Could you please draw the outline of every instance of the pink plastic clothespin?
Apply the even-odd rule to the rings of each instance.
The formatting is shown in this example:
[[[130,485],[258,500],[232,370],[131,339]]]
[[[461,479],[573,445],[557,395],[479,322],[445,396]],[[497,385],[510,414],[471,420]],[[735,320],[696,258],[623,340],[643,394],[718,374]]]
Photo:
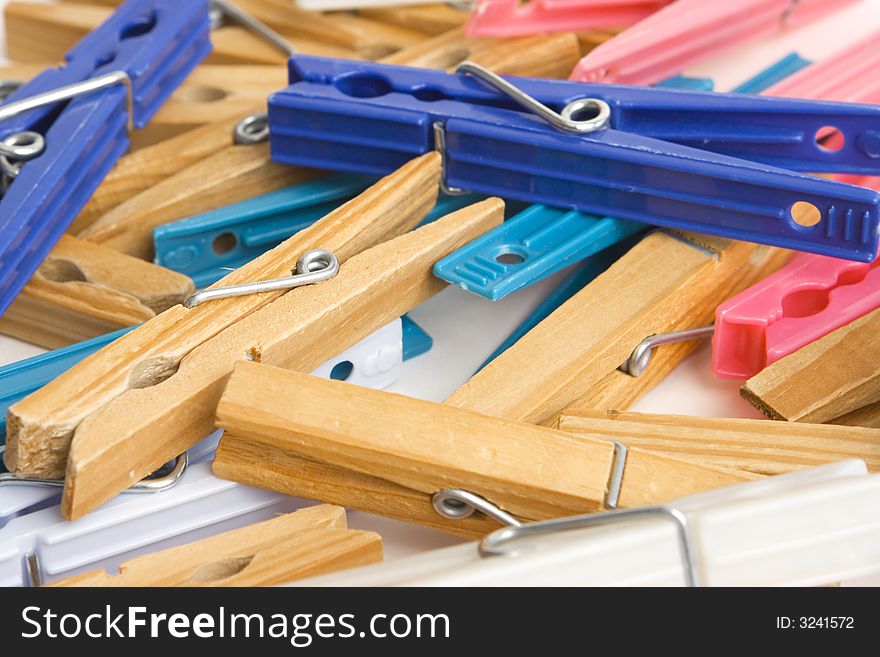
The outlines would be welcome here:
[[[733,2],[698,0],[677,0],[590,52],[577,66],[571,76],[571,80],[628,84],[652,84],[680,73],[690,64],[717,54],[739,44],[817,19],[856,0],[737,0]]]
[[[466,36],[491,36],[495,37],[518,36],[545,32],[574,31],[626,27],[639,21],[671,2],[671,0],[535,0],[525,3],[520,0],[477,0],[470,19],[465,28]]]
[[[876,74],[880,63],[880,51],[877,47],[880,32],[876,32],[829,58],[811,65],[765,91],[765,95],[794,98],[801,98],[875,104],[880,103],[880,77]],[[816,135],[823,148],[834,151],[840,150],[845,144],[841,133],[829,126]],[[868,185],[858,182],[859,177],[847,176],[837,178],[842,181],[860,185],[874,187],[875,183]]]
[[[713,344],[713,368],[717,376],[724,378],[749,378],[779,359],[880,307],[880,260],[870,263],[860,263],[810,254],[797,255],[785,268],[717,307]]]

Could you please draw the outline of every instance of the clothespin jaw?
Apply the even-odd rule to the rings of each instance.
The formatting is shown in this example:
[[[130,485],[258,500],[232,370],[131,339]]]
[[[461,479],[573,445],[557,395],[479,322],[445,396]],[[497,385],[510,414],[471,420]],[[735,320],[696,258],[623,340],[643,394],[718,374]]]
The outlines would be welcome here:
[[[716,316],[713,344],[713,369],[718,377],[748,379],[773,363],[839,328],[880,307],[880,262],[858,263],[820,256],[802,254],[781,270],[719,306]]]
[[[670,0],[553,0],[533,0],[525,4],[517,0],[477,0],[470,19],[465,28],[468,36],[486,36],[505,37],[555,31],[580,31],[607,28],[620,28],[636,23],[670,2]]]
[[[125,3],[110,19],[71,50],[65,67],[44,72],[12,94],[0,110],[0,130],[5,158],[2,165],[9,185],[0,203],[0,259],[4,273],[0,286],[0,312],[4,311],[128,145],[128,129],[143,126],[173,90],[210,50],[207,0],[183,4],[169,0],[137,0]],[[58,105],[49,101],[71,99],[66,108],[45,128],[44,123]],[[27,135],[32,151],[22,158],[22,135]]]
[[[736,3],[708,2],[701,0],[678,0],[654,13],[632,27],[588,53],[572,72],[571,79],[586,82],[599,82],[646,85],[680,73],[693,63],[720,53],[734,46],[814,20],[850,4],[855,0],[740,0]]]
[[[512,524],[610,508],[666,501],[680,495],[751,478],[747,475],[663,458],[598,438],[576,439],[556,430],[492,417],[471,411],[352,386],[253,363],[238,362],[217,409],[217,422],[234,447],[230,454],[220,445],[213,467],[218,476],[265,485],[291,494],[346,499],[347,505],[461,533],[485,532],[491,521]],[[285,396],[283,405],[277,395],[252,395],[258,389],[298,390],[296,401]],[[243,460],[235,448],[250,441],[250,456]],[[490,517],[490,521],[462,510],[462,502]],[[258,473],[271,463],[274,473],[261,479]]]
[[[269,117],[273,159],[285,163],[374,174],[385,173],[414,155],[437,148],[445,157],[445,187],[565,207],[596,214],[866,261],[876,256],[880,208],[880,195],[774,167],[819,170],[876,169],[880,160],[880,133],[875,130],[880,108],[657,89],[585,85],[548,80],[512,79],[513,86],[469,66],[465,76],[371,63],[304,57],[291,59],[291,86],[270,98]],[[850,146],[838,152],[824,152],[813,136],[831,120],[839,126]],[[541,116],[513,108],[510,96],[534,109],[541,105]],[[572,120],[558,114],[580,115],[598,111],[590,120]]]

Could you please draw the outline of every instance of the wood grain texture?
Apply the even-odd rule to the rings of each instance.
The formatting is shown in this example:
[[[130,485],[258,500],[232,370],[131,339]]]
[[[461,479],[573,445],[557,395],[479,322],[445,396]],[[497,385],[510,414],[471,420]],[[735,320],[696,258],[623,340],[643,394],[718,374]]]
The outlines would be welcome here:
[[[384,23],[406,27],[434,36],[444,33],[464,25],[468,18],[469,12],[444,3],[437,4],[393,7],[361,8],[356,11],[358,15]]]
[[[742,396],[759,410],[770,418],[798,422],[827,422],[880,401],[880,309],[863,317],[837,330],[772,364],[746,382],[741,389]]]
[[[70,227],[69,232],[78,233],[90,226],[101,217],[126,201],[144,192],[201,161],[231,146],[233,142],[232,131],[241,118],[260,110],[261,106],[255,106],[237,116],[198,127],[154,145],[146,147],[123,156],[110,172]]]
[[[766,420],[706,418],[624,412],[581,410],[564,414],[559,421],[558,429],[579,435],[600,436],[649,451],[703,464],[740,470],[766,475],[778,474],[846,459],[863,459],[872,471],[880,471],[880,431],[860,428],[826,425],[778,422]]]
[[[559,78],[567,77],[580,58],[580,51],[576,37],[570,33],[537,36],[513,39],[477,38],[466,37],[461,29],[458,28],[399,51],[382,59],[383,63],[431,68],[442,68],[453,72],[465,59],[480,64],[501,75],[514,75],[536,77]]]
[[[294,289],[210,339],[183,358],[175,374],[157,384],[126,391],[86,418],[78,427],[70,447],[61,512],[68,518],[77,518],[139,480],[213,431],[215,409],[226,380],[238,359],[248,359],[309,372],[442,290],[446,284],[433,276],[433,263],[502,222],[505,205],[498,199],[489,199],[447,216],[424,227],[358,254],[342,265],[336,277],[322,284]]]
[[[650,364],[640,377],[633,377],[619,369],[614,369],[593,385],[587,393],[570,404],[570,409],[626,410],[640,398],[655,387],[700,345],[699,340],[662,346],[654,351]],[[688,313],[675,317],[667,317],[663,326],[654,326],[655,333],[668,333],[712,324],[717,306],[722,302],[772,274],[790,261],[793,252],[771,247],[758,246],[748,264],[722,277],[718,285],[695,303]]]
[[[614,460],[613,443],[591,437],[575,437],[560,431],[355,386],[243,360],[237,364],[217,408],[217,425],[238,439],[249,439],[312,461],[322,462],[397,485],[391,489],[392,500],[400,486],[423,494],[425,500],[442,488],[462,488],[482,496],[523,520],[537,520],[602,510]],[[620,498],[629,506],[669,501],[686,494],[748,480],[750,475],[683,462],[633,449],[627,461]],[[215,472],[235,479],[235,462],[221,451],[215,461]],[[362,493],[356,485],[348,484],[346,504],[363,505]],[[331,474],[335,489],[341,473],[337,470]],[[411,520],[420,521],[422,513]]]
[[[276,292],[219,300],[190,309],[173,307],[79,364],[40,390],[12,407],[8,413],[6,465],[14,472],[55,479],[64,475],[69,447],[74,432],[83,420],[126,391],[152,386],[172,375],[192,350],[230,326],[280,297],[284,293]],[[414,160],[378,182],[360,195],[266,253],[231,273],[215,285],[220,286],[270,279],[288,275],[292,266],[305,251],[323,247],[334,252],[343,263],[354,254],[413,228],[431,211],[437,199],[440,170],[440,155],[431,153]]]
[[[595,385],[627,359],[634,348],[642,339],[691,314],[709,295],[719,299],[717,291],[746,266],[755,249],[754,245],[707,237],[693,237],[694,241],[659,231],[650,234],[608,269],[454,393],[445,403],[493,415],[535,423],[554,424],[561,413],[590,391]]]
[[[864,407],[830,421],[831,424],[836,424],[846,426],[851,426],[871,428],[880,428],[880,402]]]
[[[335,506],[319,505],[231,531],[188,544],[137,557],[120,565],[118,575],[98,570],[67,578],[49,585],[53,587],[85,586],[102,587],[191,586],[267,586],[282,584],[309,576],[334,572],[382,561],[381,537],[374,532],[348,530],[344,509]]]
[[[289,495],[336,504],[405,522],[410,522],[467,538],[480,538],[499,526],[481,513],[452,523],[439,515],[433,508],[430,497],[420,492],[391,482],[342,467],[302,457],[284,449],[249,439],[238,437],[226,432],[216,452],[213,464],[213,472],[221,478]]]
[[[118,205],[94,221],[77,235],[81,238],[144,259],[152,259],[154,252],[152,233],[153,229],[164,224],[208,211],[312,179],[320,175],[318,171],[274,163],[270,158],[269,143],[252,145],[231,145],[201,160]]]
[[[188,277],[156,265],[68,236],[63,236],[0,320],[0,332],[49,349],[55,349],[141,323],[182,302],[194,292],[194,285]]]
[[[62,62],[66,52],[78,41],[108,18],[114,10],[110,4],[9,2],[4,11],[7,57],[18,62]],[[231,64],[284,65],[288,56],[244,28],[231,25],[213,31],[211,37],[213,50],[203,63],[221,65]],[[329,56],[358,56],[346,41],[347,32],[341,27],[335,29],[326,17],[318,16],[325,30],[310,30],[317,38],[309,38],[308,30],[300,28],[293,31],[280,30],[283,37],[301,53]],[[360,25],[359,39],[353,43],[365,52],[389,53],[398,48],[416,33],[400,28],[384,31],[382,35],[362,34],[367,26]],[[256,0],[260,4],[269,5],[269,0]]]

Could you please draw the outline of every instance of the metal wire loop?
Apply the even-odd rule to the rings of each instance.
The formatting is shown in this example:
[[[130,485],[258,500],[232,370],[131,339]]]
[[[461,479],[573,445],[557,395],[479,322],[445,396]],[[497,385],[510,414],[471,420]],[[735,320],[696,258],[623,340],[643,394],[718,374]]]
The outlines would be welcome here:
[[[233,131],[233,136],[235,144],[248,145],[252,145],[266,142],[269,138],[269,129],[268,114],[264,112],[248,116],[240,121],[235,127]]]
[[[468,194],[469,192],[461,188],[449,186],[447,182],[447,157],[445,124],[439,120],[433,123],[433,130],[435,142],[435,150],[441,155],[441,167],[440,186],[443,193],[449,196],[459,196]]]
[[[461,520],[472,516],[475,512],[479,512],[491,518],[504,525],[517,528],[523,524],[512,516],[484,498],[471,492],[460,489],[441,489],[432,495],[432,504],[436,512],[445,518],[453,520]]]
[[[123,493],[151,493],[164,491],[169,489],[178,483],[188,467],[188,457],[186,451],[175,459],[169,472],[162,474],[155,473],[126,489]],[[47,488],[63,488],[65,479],[44,479],[32,477],[22,477],[4,471],[0,476],[0,487],[8,485]]]
[[[197,292],[188,298],[183,305],[187,308],[193,308],[207,301],[267,292],[291,289],[302,286],[324,282],[332,278],[339,272],[339,261],[332,252],[321,249],[307,251],[298,261],[295,268],[289,277],[236,285],[205,289]]]
[[[675,525],[686,586],[692,587],[699,586],[701,579],[692,537],[686,514],[671,506],[651,506],[630,509],[562,518],[499,529],[485,537],[479,545],[479,554],[484,557],[506,556],[511,557],[516,556],[523,551],[514,549],[513,544],[528,538],[541,537],[557,533],[631,521],[648,518],[663,518],[671,520]]]
[[[566,106],[560,114],[556,112],[508,81],[482,66],[466,60],[458,68],[456,73],[472,75],[485,84],[507,96],[525,108],[533,112],[561,131],[578,134],[588,134],[608,127],[611,117],[611,108],[604,100],[592,98],[579,99]],[[588,111],[594,115],[586,119],[577,119],[578,115]]]
[[[635,348],[627,361],[618,368],[634,377],[640,377],[647,368],[652,358],[654,350],[658,346],[705,339],[711,337],[714,333],[714,326],[703,327],[653,335],[646,338]]]

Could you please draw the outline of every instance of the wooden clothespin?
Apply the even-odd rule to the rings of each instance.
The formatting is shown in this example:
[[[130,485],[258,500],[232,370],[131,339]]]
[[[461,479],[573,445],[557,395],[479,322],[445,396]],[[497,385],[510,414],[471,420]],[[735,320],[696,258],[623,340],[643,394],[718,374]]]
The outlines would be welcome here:
[[[871,428],[880,428],[880,402],[874,404],[870,404],[862,408],[842,416],[830,421],[830,424],[835,424],[845,426],[851,426]]]
[[[230,147],[233,143],[233,131],[240,122],[243,114],[233,118],[211,123],[125,155],[116,164],[69,228],[69,232],[75,234],[79,233],[120,204],[161,183],[200,161]],[[259,111],[259,105],[250,109],[255,113]]]
[[[601,435],[610,440],[619,440],[627,445],[707,465],[729,468],[765,475],[773,475],[852,458],[863,460],[873,472],[880,470],[880,431],[861,428],[814,424],[776,422],[765,420],[705,418],[627,412],[578,410],[564,413],[560,418],[558,428],[576,435],[593,436]]]
[[[792,422],[827,422],[852,413],[859,413],[860,409],[880,403],[880,310],[871,313],[833,332],[774,363],[746,382],[741,390],[742,396],[764,414],[774,419]],[[876,408],[864,410],[865,418],[876,418]]]
[[[325,14],[303,11],[286,0],[237,0],[236,5],[286,37],[298,37],[321,43],[352,50],[369,59],[376,59],[406,47],[411,46],[426,38],[426,34],[410,27],[390,24],[346,13]]]
[[[485,37],[466,37],[461,27],[449,31],[397,52],[382,59],[384,63],[432,68],[441,68],[453,71],[462,63],[467,60],[480,64],[501,75],[514,75],[535,77],[564,78],[569,74],[572,66],[578,61],[580,51],[576,37],[569,32],[512,39],[501,39]]]
[[[625,449],[599,437],[575,437],[564,432],[333,381],[255,363],[238,362],[217,408],[217,425],[226,431],[214,459],[214,473],[221,477],[300,496],[322,500],[470,536],[484,534],[509,513],[518,521],[540,520],[613,508],[667,502],[677,497],[751,479],[751,474],[685,462],[637,449]],[[461,505],[468,495],[475,495],[500,511],[468,515]],[[465,491],[465,495],[448,493],[450,489]]]
[[[239,119],[265,107],[268,95],[287,86],[287,75],[286,65],[244,65],[234,66],[204,65],[197,67],[182,85],[177,89],[154,117],[146,128],[138,133],[138,141],[133,145],[134,150],[168,139],[186,131],[205,125],[233,119]]]
[[[684,340],[663,345],[651,352],[649,364],[639,376],[632,376],[625,367],[614,369],[593,385],[589,391],[571,405],[571,410],[620,410],[627,409],[644,395],[655,387],[701,345],[699,340]],[[654,326],[655,334],[672,334],[711,324],[717,305],[782,268],[792,257],[792,252],[765,246],[758,246],[747,264],[735,274],[730,287],[724,286],[715,294],[711,294],[689,311],[678,317],[669,317],[665,326]]]
[[[469,12],[446,3],[393,7],[361,8],[357,10],[357,15],[389,24],[402,26],[417,30],[429,35],[436,36],[457,28],[462,27],[469,17]]]
[[[63,514],[74,519],[130,485],[130,478],[137,480],[166,461],[162,453],[178,454],[213,430],[213,412],[226,378],[238,358],[249,358],[309,371],[441,290],[444,284],[430,274],[434,261],[503,220],[503,202],[489,199],[354,257],[355,252],[412,228],[429,212],[436,198],[441,163],[434,152],[415,160],[309,228],[226,277],[215,287],[269,280],[286,274],[291,263],[316,247],[329,250],[343,263],[338,275],[319,285],[304,287],[287,294],[269,293],[219,299],[190,308],[176,307],[145,324],[10,409],[6,465],[17,474],[32,472],[44,477],[67,472]]]
[[[335,572],[382,561],[382,544],[379,534],[348,529],[344,509],[336,506],[320,505],[304,509],[188,544],[137,557],[120,565],[118,575],[97,570],[70,577],[50,584],[54,587],[238,586],[272,586],[307,577]]]
[[[268,141],[268,128],[258,128],[263,135],[240,143],[234,143],[232,131],[226,134],[227,146],[122,202],[94,220],[76,235],[81,238],[140,258],[151,259],[153,255],[152,230],[157,226],[309,180],[319,175],[317,171],[283,165],[272,161]],[[254,120],[259,121],[261,115],[255,113]],[[221,125],[229,126],[224,120]]]
[[[188,277],[156,265],[68,236],[63,236],[7,311],[0,319],[0,332],[47,348],[54,349],[144,322],[182,302],[194,292],[194,285]]]
[[[720,302],[742,287],[744,279],[750,277],[749,261],[757,249],[755,245],[717,238],[657,231],[647,236],[606,271],[450,396],[447,404],[501,417],[535,423],[554,424],[564,409],[581,406],[580,400],[627,359],[644,338],[662,331],[661,327],[692,320],[691,326],[702,326]]]
[[[5,10],[7,56],[16,62],[61,62],[67,50],[85,35],[109,17],[116,3],[92,3],[70,2],[36,3],[15,1],[7,4]],[[288,56],[246,29],[235,25],[225,25],[212,32],[213,51],[204,63],[222,65],[284,65]],[[346,41],[346,35],[341,26],[333,29],[333,22],[322,16],[305,13],[307,26],[317,21],[323,30],[303,28],[292,34],[279,30],[281,34],[298,52],[328,56],[358,56]],[[405,36],[414,37],[402,28],[395,28],[392,34],[385,33],[375,36],[360,34],[361,40],[352,42],[370,52],[370,46],[381,56],[402,47],[399,42],[407,43]],[[257,0],[253,5],[268,5],[270,0]],[[310,39],[308,34],[314,34],[325,39]],[[289,7],[287,11],[296,12],[295,7]],[[247,9],[242,1],[235,3]],[[298,38],[299,33],[306,33],[304,38]]]

